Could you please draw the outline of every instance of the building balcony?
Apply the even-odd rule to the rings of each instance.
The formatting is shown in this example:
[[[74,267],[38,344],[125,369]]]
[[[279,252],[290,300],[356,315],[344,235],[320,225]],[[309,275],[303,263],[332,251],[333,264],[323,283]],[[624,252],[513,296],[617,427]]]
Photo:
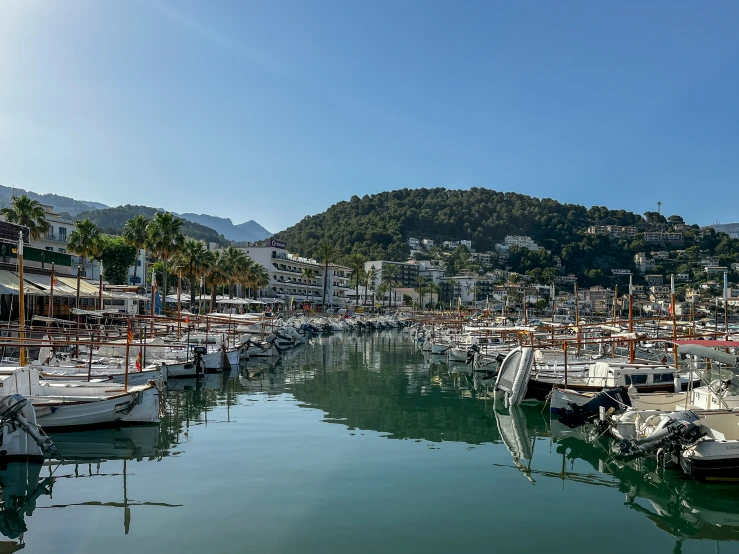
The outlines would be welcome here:
[[[67,243],[67,235],[65,234],[61,235],[52,233],[48,233],[39,238],[40,240]]]

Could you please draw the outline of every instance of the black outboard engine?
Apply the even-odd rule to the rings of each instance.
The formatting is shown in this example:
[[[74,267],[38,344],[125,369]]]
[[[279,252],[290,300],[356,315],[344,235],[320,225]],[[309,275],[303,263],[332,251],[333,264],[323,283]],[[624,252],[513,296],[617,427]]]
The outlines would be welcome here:
[[[206,371],[205,365],[201,357],[207,353],[207,348],[204,346],[195,346],[193,349],[193,353],[194,357],[193,362],[195,366],[197,376],[205,375]]]
[[[641,455],[663,448],[673,453],[681,450],[682,446],[692,445],[705,435],[697,416],[690,410],[685,410],[664,415],[663,420],[652,434],[641,439],[622,441],[618,446],[618,453],[625,457],[632,457]]]
[[[469,365],[473,363],[475,358],[475,354],[479,353],[481,351],[480,350],[477,344],[474,344],[468,349],[466,361],[466,365]]]
[[[38,427],[28,422],[22,413],[23,408],[28,404],[28,400],[20,394],[14,394],[3,397],[0,401],[0,418],[4,421],[9,421],[11,424],[27,433],[37,444],[45,454],[59,454],[51,439],[47,436],[41,434]]]
[[[602,391],[585,404],[579,405],[571,403],[565,408],[552,409],[552,414],[558,416],[560,421],[565,425],[571,428],[579,427],[598,418],[601,406],[607,411],[611,409],[620,410],[625,407],[631,407],[631,402],[626,387],[618,387],[620,388],[607,389]]]

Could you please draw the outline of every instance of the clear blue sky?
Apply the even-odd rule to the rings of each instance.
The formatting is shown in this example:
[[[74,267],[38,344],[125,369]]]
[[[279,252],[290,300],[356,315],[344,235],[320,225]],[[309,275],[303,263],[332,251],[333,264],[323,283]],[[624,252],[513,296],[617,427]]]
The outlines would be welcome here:
[[[350,196],[398,188],[479,186],[644,212],[662,201],[665,215],[676,213],[701,224],[739,221],[739,43],[737,2],[447,1],[191,1],[0,0],[0,184],[114,204],[133,203],[231,217],[236,223],[253,218],[274,232]]]

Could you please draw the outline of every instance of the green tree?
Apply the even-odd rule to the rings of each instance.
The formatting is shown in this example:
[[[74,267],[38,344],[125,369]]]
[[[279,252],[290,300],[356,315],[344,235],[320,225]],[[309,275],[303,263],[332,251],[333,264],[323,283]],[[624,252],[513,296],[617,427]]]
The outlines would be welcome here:
[[[398,266],[391,264],[386,264],[383,269],[383,281],[387,282],[389,287],[390,293],[390,300],[392,303],[392,289],[396,284],[395,279],[398,270]]]
[[[166,297],[168,290],[168,262],[170,258],[179,252],[183,245],[185,239],[182,233],[182,228],[183,224],[182,220],[168,212],[157,212],[153,219],[150,221],[147,227],[147,234],[146,247],[159,257],[163,263],[163,297]]]
[[[13,196],[10,207],[1,208],[0,212],[8,222],[28,227],[32,239],[38,240],[41,234],[48,231],[49,225],[45,218],[46,211],[41,203],[36,200],[32,200],[24,194],[19,197]]]
[[[322,306],[325,313],[326,309],[326,297],[329,278],[329,271],[328,273],[329,264],[333,262],[337,255],[337,250],[330,242],[322,242],[319,246],[315,254],[318,260],[324,264],[324,276],[323,291]]]
[[[361,273],[364,269],[365,257],[358,253],[353,253],[348,257],[347,262],[348,267],[352,270],[352,279],[355,284],[356,302],[359,303],[359,297],[358,293],[360,284]]]
[[[364,300],[366,304],[368,294],[368,287],[371,287],[374,291],[374,285],[376,281],[377,277],[377,270],[373,265],[369,271],[365,271],[364,280]]]
[[[304,267],[301,271],[301,276],[306,282],[306,295],[310,303],[312,296],[312,281],[315,277],[315,269],[308,267]]]
[[[385,295],[389,292],[390,288],[389,282],[383,279],[379,284],[377,288],[377,293],[380,295],[381,305],[384,305]]]
[[[254,288],[259,296],[261,290],[268,286],[270,282],[269,275],[266,269],[261,264],[253,263],[248,265],[245,277],[245,282],[249,289]]]
[[[210,312],[214,312],[216,308],[217,290],[218,286],[225,286],[228,282],[228,265],[223,251],[210,252],[210,258],[207,265],[207,278],[209,279],[211,286]]]
[[[229,292],[229,299],[233,299],[235,286],[240,282],[249,280],[249,273],[254,263],[252,259],[248,257],[240,250],[231,245],[221,252],[219,259],[222,266],[222,270]]]
[[[136,261],[136,248],[130,245],[121,237],[114,237],[102,235],[100,241],[100,249],[98,257],[102,263],[103,277],[112,284],[121,285],[127,284],[128,278],[128,271],[131,265],[134,265]]]
[[[97,226],[89,220],[85,220],[76,222],[74,230],[69,234],[68,241],[68,249],[75,254],[80,255],[83,275],[86,275],[86,260],[99,254],[101,248],[102,234]]]
[[[143,215],[136,215],[125,223],[123,230],[123,236],[127,243],[136,249],[136,253],[138,256],[138,249],[144,249],[148,235],[147,226],[149,222]],[[134,267],[134,284],[137,283],[137,263]]]
[[[191,308],[195,306],[195,296],[196,280],[202,275],[207,264],[208,252],[203,243],[194,239],[186,239],[183,244],[182,249],[177,253],[178,265],[183,268],[186,272],[189,284]]]
[[[437,307],[439,299],[439,295],[441,288],[438,284],[431,282],[428,285],[428,289],[430,294],[431,300],[431,304],[433,310]],[[433,295],[435,294],[437,295],[437,300],[435,304],[434,302]]]

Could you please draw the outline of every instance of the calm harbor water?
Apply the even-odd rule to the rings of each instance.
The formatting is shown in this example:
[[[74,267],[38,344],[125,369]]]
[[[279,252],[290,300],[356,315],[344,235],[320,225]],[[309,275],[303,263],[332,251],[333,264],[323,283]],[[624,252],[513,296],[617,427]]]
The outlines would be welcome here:
[[[0,553],[13,552],[25,545],[26,552],[85,553],[176,552],[180,553],[295,552],[531,552],[570,553],[677,552],[690,553],[739,552],[739,501],[739,487],[715,488],[681,478],[677,473],[619,465],[600,450],[573,440],[555,442],[542,406],[504,410],[474,386],[473,377],[417,351],[407,335],[396,331],[371,334],[322,337],[288,355],[275,366],[251,364],[229,379],[211,375],[205,383],[181,382],[168,396],[170,414],[159,427],[138,428],[52,435],[68,462],[54,469],[54,479],[45,479],[53,468],[14,464],[0,470],[5,506],[0,518]]]

